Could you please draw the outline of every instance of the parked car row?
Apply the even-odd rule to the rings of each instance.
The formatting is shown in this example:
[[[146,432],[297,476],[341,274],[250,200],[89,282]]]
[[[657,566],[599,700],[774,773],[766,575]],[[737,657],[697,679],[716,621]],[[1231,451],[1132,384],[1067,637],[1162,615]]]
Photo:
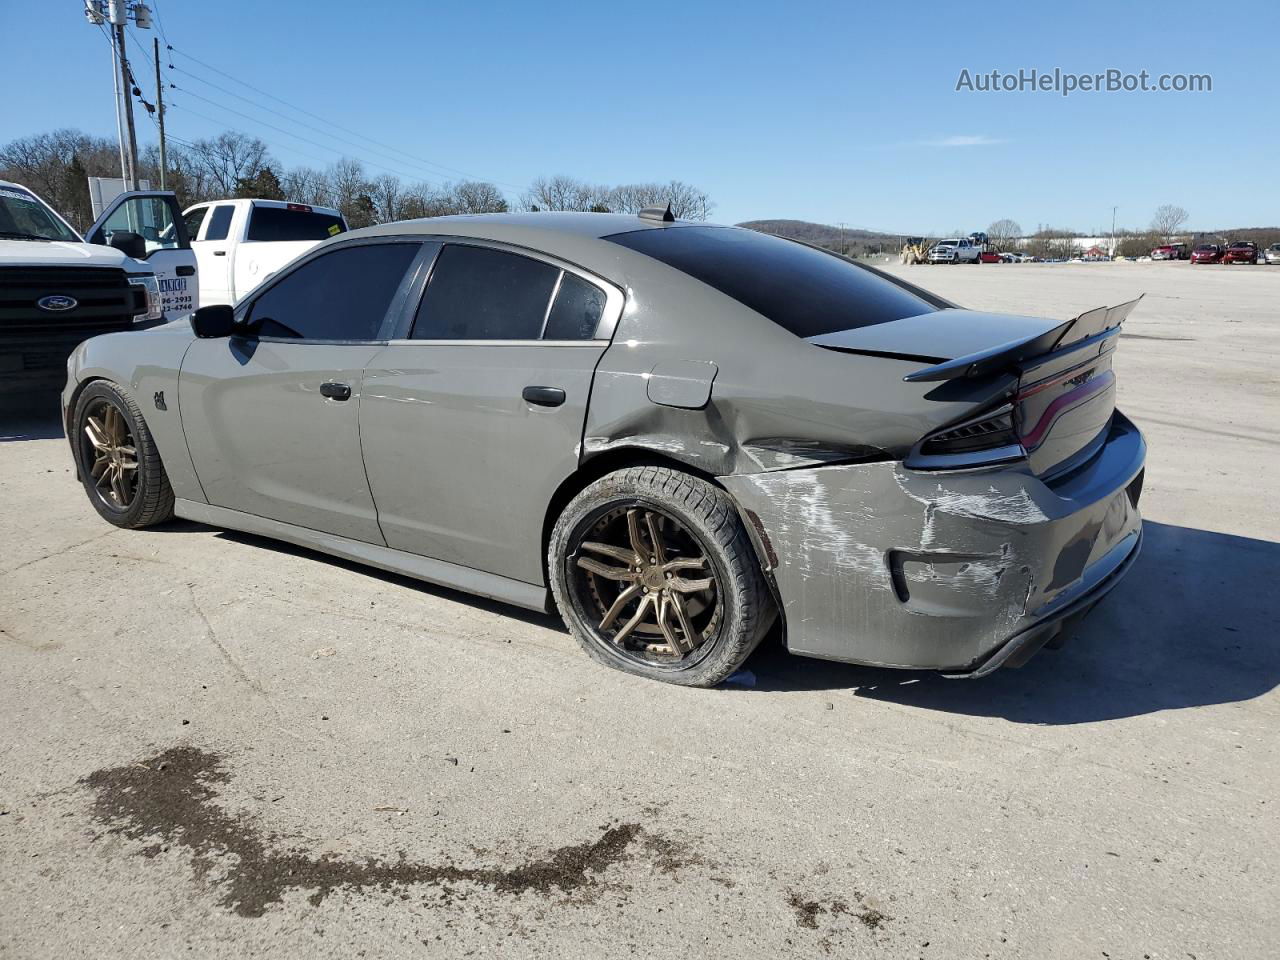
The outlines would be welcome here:
[[[1256,265],[1259,261],[1259,251],[1256,243],[1249,241],[1238,241],[1228,245],[1210,244],[1201,244],[1196,247],[1191,256],[1191,264],[1219,263],[1224,264],[1242,263]],[[1273,244],[1267,254],[1275,253],[1265,262],[1280,262],[1280,244]]]

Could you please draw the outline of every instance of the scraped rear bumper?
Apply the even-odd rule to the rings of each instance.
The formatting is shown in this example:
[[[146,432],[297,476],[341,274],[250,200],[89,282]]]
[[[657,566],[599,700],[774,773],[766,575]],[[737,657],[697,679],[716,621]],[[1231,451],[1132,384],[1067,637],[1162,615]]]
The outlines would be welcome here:
[[[1146,446],[1136,426],[1116,412],[1106,441],[1095,457],[1066,477],[1047,484],[1022,467],[974,473],[940,474],[906,470],[900,463],[882,462],[722,477],[722,482],[736,498],[762,548],[783,607],[789,650],[802,655],[873,665],[940,670],[950,675],[984,676],[1002,665],[1017,665],[1114,587],[1136,560],[1142,535],[1138,504]]]

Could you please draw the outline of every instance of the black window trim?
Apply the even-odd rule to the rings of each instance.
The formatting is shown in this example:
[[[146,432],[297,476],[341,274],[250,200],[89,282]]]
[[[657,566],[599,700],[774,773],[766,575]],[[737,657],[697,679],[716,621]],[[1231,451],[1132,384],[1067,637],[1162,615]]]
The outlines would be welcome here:
[[[411,289],[398,319],[387,342],[391,345],[446,346],[503,346],[596,347],[611,342],[625,306],[625,294],[619,286],[576,264],[540,250],[511,243],[466,236],[425,234],[414,238],[423,242],[437,244],[429,269],[423,272],[415,289]],[[538,339],[414,339],[410,337],[415,316],[435,266],[436,258],[445,245],[472,246],[516,254],[544,263],[560,271],[546,306]],[[593,338],[570,340],[542,340],[556,295],[560,288],[564,273],[570,273],[600,289],[606,296],[605,308]]]
[[[257,342],[302,345],[387,345],[416,283],[426,276],[441,246],[421,237],[409,236],[366,237],[334,243],[323,242],[289,265],[289,269],[269,278],[247,298],[234,307],[235,324],[242,329],[232,335]],[[389,245],[393,243],[420,243],[420,249],[409,265],[379,325],[377,336],[369,339],[327,339],[296,337],[281,337],[260,335],[244,327],[246,319],[259,299],[275,286],[315,259],[353,247]]]

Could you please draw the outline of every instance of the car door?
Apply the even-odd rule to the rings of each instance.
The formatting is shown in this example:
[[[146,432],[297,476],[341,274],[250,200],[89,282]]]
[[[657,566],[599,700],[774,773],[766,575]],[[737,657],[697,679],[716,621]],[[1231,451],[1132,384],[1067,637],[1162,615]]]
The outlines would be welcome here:
[[[209,304],[229,304],[234,302],[231,271],[232,225],[236,210],[235,205],[230,203],[216,203],[206,206],[207,215],[202,218],[200,235],[192,237],[199,275],[201,303]],[[186,212],[186,216],[192,216],[195,212],[194,208]]]
[[[533,584],[542,584],[542,523],[553,492],[577,467],[592,376],[620,314],[624,298],[620,289],[570,264],[471,241],[449,241],[438,252],[420,301],[409,300],[399,338],[384,347],[365,370],[360,422],[367,475],[388,546]]]
[[[86,238],[89,243],[109,245],[113,232],[126,231],[142,235],[146,248],[145,261],[157,277],[166,319],[176,319],[199,307],[197,261],[185,223],[179,212],[175,194],[168,191],[136,191],[123,193],[112,201],[89,229]]]
[[[419,252],[420,243],[364,241],[318,251],[268,283],[237,310],[237,334],[227,338],[197,339],[186,352],[178,382],[182,421],[193,463],[208,503],[360,541],[383,544],[362,462],[359,429],[362,371],[385,344],[392,307]]]

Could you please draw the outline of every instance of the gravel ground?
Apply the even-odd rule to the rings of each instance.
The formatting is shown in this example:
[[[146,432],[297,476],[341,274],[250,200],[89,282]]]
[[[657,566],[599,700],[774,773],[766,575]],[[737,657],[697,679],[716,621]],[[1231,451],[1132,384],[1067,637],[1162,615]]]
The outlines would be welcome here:
[[[1145,551],[1134,571],[1064,649],[974,683],[794,659],[770,647],[749,662],[755,684],[698,692],[637,680],[592,665],[558,622],[256,539],[181,522],[148,532],[118,531],[99,520],[74,482],[56,419],[33,400],[0,422],[0,957],[14,958],[227,956],[718,956],[1258,958],[1278,955],[1279,659],[1273,590],[1280,581],[1280,519],[1274,506],[1280,435],[1280,269],[1106,264],[889,268],[971,307],[1062,316],[1147,293],[1127,325],[1117,362],[1121,405],[1149,434]]]

